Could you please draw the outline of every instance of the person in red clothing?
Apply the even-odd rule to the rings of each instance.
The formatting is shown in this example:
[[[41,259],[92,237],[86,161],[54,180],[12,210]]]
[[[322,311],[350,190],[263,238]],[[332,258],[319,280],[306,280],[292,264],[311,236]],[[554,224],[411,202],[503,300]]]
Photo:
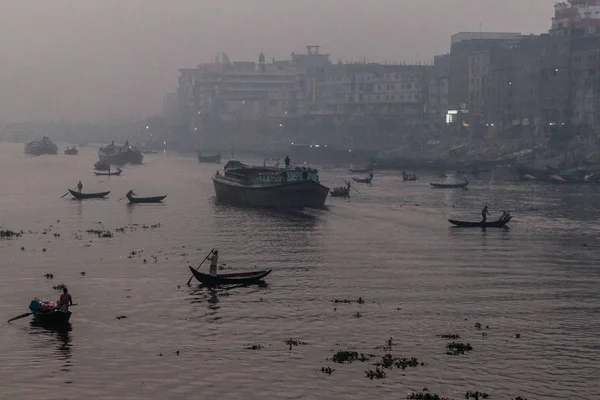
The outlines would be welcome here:
[[[64,312],[68,312],[68,310],[69,306],[73,304],[72,298],[70,294],[68,292],[67,288],[63,288],[63,293],[60,297],[58,304],[60,307],[60,311]]]

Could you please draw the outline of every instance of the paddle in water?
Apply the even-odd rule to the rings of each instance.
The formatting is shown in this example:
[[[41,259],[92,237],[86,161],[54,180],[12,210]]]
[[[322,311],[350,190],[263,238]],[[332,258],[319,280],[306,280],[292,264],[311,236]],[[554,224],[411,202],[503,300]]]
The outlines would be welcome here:
[[[196,270],[200,270],[199,269],[202,265],[208,258],[212,253],[214,251],[214,247],[207,255],[205,258],[196,269]],[[193,280],[193,274],[188,281],[187,284],[189,286],[191,282],[192,278]]]
[[[15,320],[17,320],[23,318],[24,318],[33,314],[32,312],[28,312],[12,318],[7,321],[9,323]]]
[[[71,192],[68,192],[66,193],[62,196],[60,197],[63,198]]]

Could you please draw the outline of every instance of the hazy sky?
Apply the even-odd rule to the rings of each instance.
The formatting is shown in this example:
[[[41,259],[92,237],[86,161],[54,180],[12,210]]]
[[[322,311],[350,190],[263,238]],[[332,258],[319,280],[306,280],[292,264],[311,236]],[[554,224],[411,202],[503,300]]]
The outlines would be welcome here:
[[[232,60],[255,60],[262,49],[268,58],[287,58],[291,52],[303,52],[305,44],[321,44],[323,52],[331,53],[332,60],[360,60],[363,56],[373,61],[428,61],[436,54],[448,52],[451,34],[461,31],[478,31],[481,23],[484,31],[510,31],[526,33],[542,33],[550,27],[554,0],[146,0],[0,0],[0,121],[39,119],[88,121],[129,116],[137,118],[160,110],[163,95],[176,89],[179,68],[194,67],[199,63],[213,60],[217,52],[226,52]]]

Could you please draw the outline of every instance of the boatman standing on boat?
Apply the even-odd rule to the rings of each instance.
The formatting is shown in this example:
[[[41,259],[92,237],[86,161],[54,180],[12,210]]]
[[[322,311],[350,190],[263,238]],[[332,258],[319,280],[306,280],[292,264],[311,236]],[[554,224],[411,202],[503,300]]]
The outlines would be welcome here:
[[[81,193],[82,191],[83,186],[81,181],[79,181],[77,185],[78,192]]]
[[[209,258],[210,262],[209,273],[212,277],[217,275],[218,257],[218,250],[214,250]]]
[[[73,304],[72,298],[70,294],[68,292],[67,288],[63,288],[63,293],[60,297],[58,304],[60,311],[64,312],[68,312],[68,310],[69,306]]]
[[[491,215],[488,210],[488,207],[489,206],[485,205],[482,211],[482,223],[485,223],[487,219],[488,214],[489,215],[491,216]]]
[[[289,156],[286,156],[285,161],[285,165],[287,169],[290,165],[290,160]]]

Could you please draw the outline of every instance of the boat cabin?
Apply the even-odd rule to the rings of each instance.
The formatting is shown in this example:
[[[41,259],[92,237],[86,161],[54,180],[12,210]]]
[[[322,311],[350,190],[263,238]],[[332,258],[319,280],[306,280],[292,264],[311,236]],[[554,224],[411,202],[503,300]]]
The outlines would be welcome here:
[[[260,167],[252,166],[244,164],[238,161],[233,160],[227,162],[224,168],[226,178],[245,181],[245,183],[260,185],[269,184],[280,184],[291,183],[310,180],[319,183],[318,170],[307,167]]]

